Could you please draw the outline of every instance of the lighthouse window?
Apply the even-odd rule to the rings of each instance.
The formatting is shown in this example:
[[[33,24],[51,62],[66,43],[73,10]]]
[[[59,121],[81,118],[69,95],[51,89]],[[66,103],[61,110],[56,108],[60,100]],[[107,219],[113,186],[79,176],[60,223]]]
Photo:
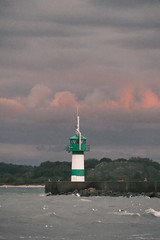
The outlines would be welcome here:
[[[71,143],[75,144],[78,143],[78,140],[71,140]]]

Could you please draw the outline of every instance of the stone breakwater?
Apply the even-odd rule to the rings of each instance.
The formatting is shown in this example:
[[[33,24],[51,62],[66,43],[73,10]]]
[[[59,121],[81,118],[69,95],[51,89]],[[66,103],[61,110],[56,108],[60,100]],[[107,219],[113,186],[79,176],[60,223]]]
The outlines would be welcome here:
[[[104,181],[100,182],[77,182],[57,181],[52,181],[50,182],[46,182],[45,187],[45,193],[54,195],[69,194],[73,194],[81,196],[127,196],[125,197],[137,196],[142,195],[150,197],[156,197],[160,198],[160,182],[108,182]]]

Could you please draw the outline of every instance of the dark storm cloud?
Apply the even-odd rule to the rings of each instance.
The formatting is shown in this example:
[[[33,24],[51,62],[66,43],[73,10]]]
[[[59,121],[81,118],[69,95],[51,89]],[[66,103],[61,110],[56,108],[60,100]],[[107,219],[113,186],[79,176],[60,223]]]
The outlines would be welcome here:
[[[116,8],[120,9],[123,8],[121,9],[135,8],[143,6],[152,6],[154,5],[159,6],[160,2],[159,0],[129,0],[131,1],[125,0],[113,0],[115,1],[109,0],[90,0],[88,1],[92,4],[95,4],[97,6],[110,7],[115,9]]]
[[[36,25],[35,28],[35,29],[28,27],[28,29],[23,29],[23,25],[20,30],[15,28],[16,29],[6,30],[0,30],[0,35],[4,37],[5,38],[15,37],[19,37],[26,38],[26,37],[30,38],[30,37],[34,38],[39,37],[37,38],[42,37],[42,38],[47,36],[47,38],[54,37],[66,37],[72,35],[70,30],[65,28],[61,30],[57,28],[57,29],[54,27],[49,28],[51,29],[36,29]],[[23,39],[22,40],[23,42]]]
[[[6,9],[7,8],[11,6],[13,6],[13,1],[7,0],[0,0],[0,8],[3,13]]]
[[[149,32],[145,34],[142,30],[142,33],[136,35],[125,37],[123,39],[123,37],[115,39],[109,42],[108,40],[108,43],[117,45],[121,47],[126,48],[137,50],[144,50],[149,49],[153,50],[160,49],[160,40],[159,42],[160,33],[154,32]]]
[[[92,13],[88,11],[81,15],[82,14],[72,15],[72,13],[68,16],[59,15],[55,17],[51,15],[51,17],[47,16],[40,18],[47,22],[54,22],[58,24],[62,24],[67,27],[83,27],[87,30],[89,31],[90,26],[92,31],[93,29],[99,27],[110,28],[114,28],[118,31],[127,31],[131,32],[136,30],[139,31],[142,29],[148,30],[151,29],[160,29],[160,27],[159,22],[160,18],[157,19],[157,17],[151,14],[151,17],[147,12],[151,11],[154,15],[154,9],[149,10],[149,7],[144,15],[144,16],[137,17],[135,14],[134,10],[130,8],[126,14],[124,8],[121,13],[119,10],[114,11],[107,9],[106,10],[102,9],[103,10],[99,9],[93,11],[93,15]],[[139,13],[143,12],[143,9],[138,9]]]
[[[82,9],[80,5],[80,10],[75,15],[74,10],[68,11],[68,15],[66,14],[53,14],[47,16],[43,16],[39,17],[42,21],[59,23],[64,25],[82,27],[80,26],[87,27],[109,27],[109,28],[113,27],[119,30],[130,31],[134,30],[149,29],[160,29],[159,21],[160,19],[158,12],[158,8],[160,7],[160,1],[130,1],[126,0],[122,1],[91,1],[86,2],[86,9]]]
[[[64,151],[64,146],[58,145],[39,145],[35,147],[37,148],[36,149],[39,151],[56,152],[60,152]]]

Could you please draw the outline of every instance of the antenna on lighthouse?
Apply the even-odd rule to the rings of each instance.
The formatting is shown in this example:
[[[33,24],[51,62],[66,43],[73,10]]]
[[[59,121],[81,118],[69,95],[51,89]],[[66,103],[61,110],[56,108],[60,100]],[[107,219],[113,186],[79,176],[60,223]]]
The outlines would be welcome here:
[[[78,105],[77,108],[77,125],[76,132],[79,137],[79,150],[81,150],[81,138],[80,125],[80,118],[78,112]]]
[[[79,126],[80,128],[79,122],[79,118],[78,109],[78,105],[77,108],[77,134],[79,131]]]

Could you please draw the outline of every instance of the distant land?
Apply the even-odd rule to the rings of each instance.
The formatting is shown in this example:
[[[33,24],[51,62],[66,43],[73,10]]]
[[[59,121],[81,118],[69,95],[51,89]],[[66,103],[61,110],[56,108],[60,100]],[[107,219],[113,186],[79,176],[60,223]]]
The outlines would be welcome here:
[[[86,181],[160,181],[160,164],[157,162],[147,158],[133,157],[127,160],[127,159],[122,158],[114,160],[105,157],[99,160],[97,159],[89,159],[85,160],[85,169]],[[71,162],[62,162],[58,161],[54,162],[47,161],[42,163],[38,166],[33,166],[10,164],[0,162],[0,186],[5,184],[10,185],[39,185],[43,184],[50,179],[54,181],[70,181],[71,169]]]

